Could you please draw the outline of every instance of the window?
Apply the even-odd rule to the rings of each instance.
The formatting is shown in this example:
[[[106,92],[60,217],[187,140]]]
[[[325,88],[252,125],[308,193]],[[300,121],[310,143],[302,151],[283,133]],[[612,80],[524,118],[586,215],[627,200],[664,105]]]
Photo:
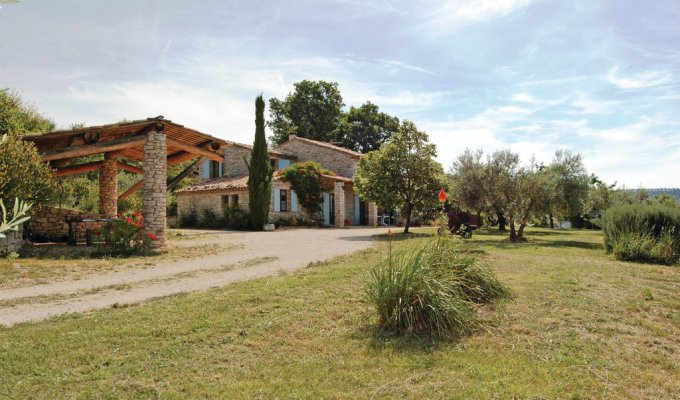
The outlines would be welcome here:
[[[237,206],[239,203],[239,198],[238,194],[233,194],[235,195],[231,195],[231,205],[233,206]]]
[[[229,205],[229,195],[222,195],[221,198],[222,208],[224,209],[228,207]]]
[[[280,211],[282,212],[286,212],[288,211],[287,204],[287,191],[285,190],[280,190]]]
[[[209,178],[216,178],[222,176],[222,167],[223,163],[218,162],[214,161],[211,160],[209,164]]]

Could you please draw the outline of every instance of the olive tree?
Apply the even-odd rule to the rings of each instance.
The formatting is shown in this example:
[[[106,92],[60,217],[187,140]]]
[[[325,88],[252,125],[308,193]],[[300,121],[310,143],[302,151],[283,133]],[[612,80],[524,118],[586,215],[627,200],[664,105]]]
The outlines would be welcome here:
[[[438,190],[444,186],[443,167],[433,159],[436,155],[436,146],[428,142],[428,135],[424,132],[418,130],[414,123],[404,120],[390,141],[382,145],[378,150],[370,152],[362,156],[358,163],[354,182],[356,191],[360,197],[374,202],[383,208],[392,209],[397,209],[405,219],[404,232],[408,234],[412,216],[416,213],[426,213],[436,207]]]

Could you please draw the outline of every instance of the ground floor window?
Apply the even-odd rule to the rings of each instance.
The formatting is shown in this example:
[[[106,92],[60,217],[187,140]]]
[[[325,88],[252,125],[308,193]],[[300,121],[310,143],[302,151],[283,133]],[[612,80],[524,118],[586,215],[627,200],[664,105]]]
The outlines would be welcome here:
[[[282,212],[286,212],[288,211],[287,204],[287,190],[280,190],[280,211]]]
[[[238,205],[239,203],[239,195],[237,194],[233,194],[235,195],[231,195],[231,205],[234,206]]]
[[[229,195],[222,195],[221,198],[221,204],[223,209],[228,207],[229,205]]]

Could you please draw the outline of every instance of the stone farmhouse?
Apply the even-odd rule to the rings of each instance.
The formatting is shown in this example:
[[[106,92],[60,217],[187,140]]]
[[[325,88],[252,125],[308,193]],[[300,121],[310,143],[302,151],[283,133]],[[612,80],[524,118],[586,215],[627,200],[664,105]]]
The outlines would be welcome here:
[[[363,201],[354,191],[353,179],[355,174],[356,164],[361,154],[351,150],[324,142],[317,141],[291,135],[288,140],[269,152],[275,171],[282,169],[294,162],[314,161],[335,172],[335,176],[323,175],[321,183],[326,190],[323,194],[323,225],[328,226],[342,227],[347,226],[376,226],[378,222],[377,207],[375,203]],[[220,216],[225,207],[237,205],[244,210],[248,210],[248,171],[245,160],[249,159],[252,147],[244,144],[233,143],[224,150],[224,163],[206,159],[201,162],[198,169],[201,183],[176,191],[179,217],[195,211],[200,216],[205,209],[209,209]],[[308,217],[298,202],[297,197],[290,184],[282,181],[275,175],[273,182],[272,199],[270,209],[270,220],[293,219],[303,220]]]

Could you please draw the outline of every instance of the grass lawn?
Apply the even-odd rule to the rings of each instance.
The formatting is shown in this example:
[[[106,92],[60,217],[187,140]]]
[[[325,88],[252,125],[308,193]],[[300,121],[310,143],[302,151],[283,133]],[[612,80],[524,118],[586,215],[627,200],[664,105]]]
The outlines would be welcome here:
[[[308,268],[297,273],[230,285],[224,288],[164,298],[136,306],[55,318],[41,323],[0,329],[0,398],[449,398],[616,399],[621,398],[680,399],[680,268],[617,262],[603,252],[600,233],[588,231],[555,231],[531,229],[528,243],[506,244],[496,232],[481,232],[468,243],[481,249],[500,277],[514,291],[512,300],[480,309],[484,329],[455,341],[436,342],[382,336],[375,331],[372,309],[363,296],[363,281],[368,270],[385,250],[384,241],[374,249]],[[416,238],[395,242],[396,247],[413,245],[424,239]]]

